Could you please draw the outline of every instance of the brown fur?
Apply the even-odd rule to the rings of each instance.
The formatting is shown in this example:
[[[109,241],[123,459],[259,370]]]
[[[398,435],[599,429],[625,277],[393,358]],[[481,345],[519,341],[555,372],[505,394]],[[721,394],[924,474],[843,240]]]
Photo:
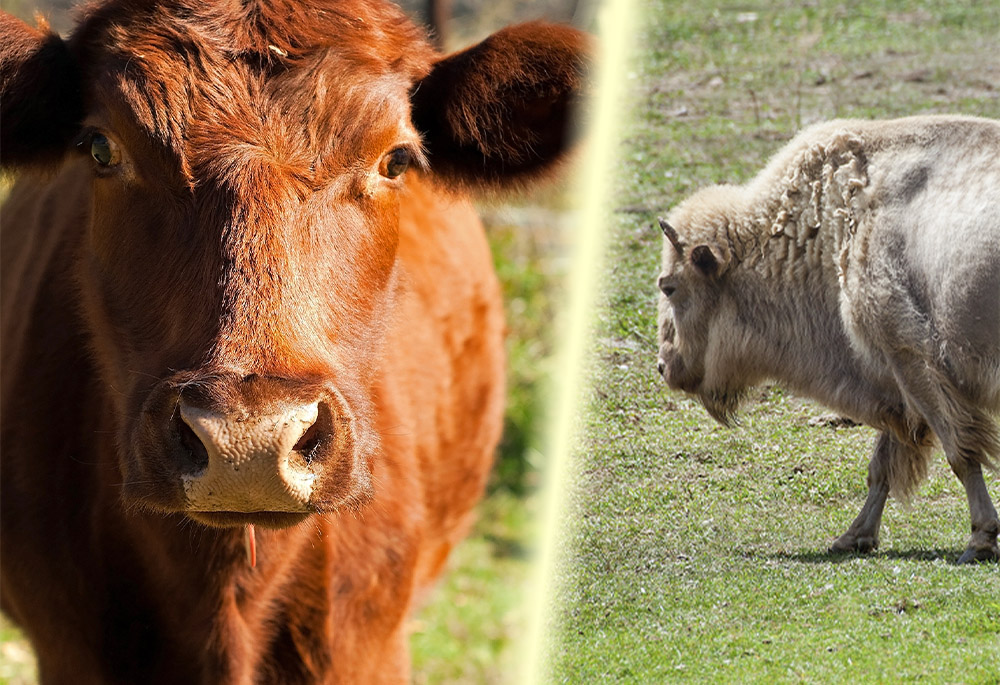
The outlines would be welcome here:
[[[500,431],[503,390],[503,326],[499,292],[482,230],[465,199],[445,187],[495,189],[540,174],[559,161],[566,138],[566,106],[581,81],[582,41],[572,30],[538,25],[509,29],[482,56],[442,62],[397,9],[377,0],[260,3],[116,0],[88,7],[68,43],[4,17],[0,59],[4,165],[26,168],[3,211],[2,602],[35,645],[43,683],[405,682],[409,676],[405,619],[468,526],[470,511],[480,496]],[[180,403],[237,416],[263,415],[290,402],[320,402],[337,426],[313,453],[322,468],[308,514],[190,512],[180,480],[196,460],[175,412]],[[10,98],[31,88],[66,98],[65,107],[39,112]],[[531,102],[533,114],[497,131],[494,113],[512,97]],[[94,134],[107,135],[121,156],[118,165],[101,169],[89,156]],[[458,124],[420,110],[441,105],[449,85],[465,95],[451,102],[469,115]],[[383,174],[388,151],[409,148],[415,163],[398,179]],[[243,525],[257,525],[259,567],[248,568],[243,551]],[[482,87],[483,74],[518,87],[492,94]],[[442,101],[410,101],[426,82]],[[53,132],[44,146],[5,144],[9,140],[37,141]],[[81,129],[79,153],[64,150]]]

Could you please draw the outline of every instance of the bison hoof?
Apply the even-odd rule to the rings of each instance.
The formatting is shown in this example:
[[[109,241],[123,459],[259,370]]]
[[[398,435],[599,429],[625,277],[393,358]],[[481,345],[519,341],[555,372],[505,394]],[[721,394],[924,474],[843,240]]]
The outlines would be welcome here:
[[[961,565],[987,561],[1000,561],[1000,550],[995,543],[992,547],[988,547],[976,548],[970,547],[962,554],[957,563]]]
[[[845,533],[834,541],[829,549],[829,553],[848,553],[852,552],[863,553],[870,553],[878,548],[879,542],[877,538],[868,536],[856,537],[850,533]]]

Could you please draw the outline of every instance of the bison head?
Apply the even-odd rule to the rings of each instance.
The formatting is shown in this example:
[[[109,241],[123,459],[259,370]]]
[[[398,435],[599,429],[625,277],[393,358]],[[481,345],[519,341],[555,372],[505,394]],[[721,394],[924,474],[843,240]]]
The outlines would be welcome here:
[[[89,190],[76,199],[87,232],[81,239],[78,277],[84,314],[114,407],[124,496],[130,505],[186,514],[209,525],[287,525],[313,513],[356,506],[370,496],[372,464],[380,447],[372,419],[384,339],[401,283],[397,260],[401,209],[419,188],[495,189],[518,183],[548,169],[563,154],[569,131],[568,110],[583,77],[583,38],[571,29],[534,23],[506,29],[465,51],[441,58],[397,8],[383,1],[236,3],[116,0],[91,7],[68,42],[5,15],[0,20],[2,40],[2,161],[6,166],[56,165],[87,179]]]
[[[739,279],[733,268],[734,247],[730,230],[733,204],[738,190],[727,186],[718,186],[701,191],[674,209],[666,220],[659,220],[664,236],[661,272],[657,281],[660,292],[658,311],[659,343],[658,369],[670,387],[696,395],[714,418],[724,424],[730,422],[747,387],[756,381],[740,350],[744,341],[741,331],[747,317],[732,295],[733,288],[740,288]]]

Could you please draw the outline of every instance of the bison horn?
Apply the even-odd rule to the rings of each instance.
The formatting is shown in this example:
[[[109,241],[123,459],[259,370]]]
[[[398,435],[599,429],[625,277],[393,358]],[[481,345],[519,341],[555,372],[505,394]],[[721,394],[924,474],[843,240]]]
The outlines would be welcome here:
[[[675,230],[666,220],[659,218],[658,220],[661,230],[677,251],[679,253],[683,253],[683,244],[681,243]]]

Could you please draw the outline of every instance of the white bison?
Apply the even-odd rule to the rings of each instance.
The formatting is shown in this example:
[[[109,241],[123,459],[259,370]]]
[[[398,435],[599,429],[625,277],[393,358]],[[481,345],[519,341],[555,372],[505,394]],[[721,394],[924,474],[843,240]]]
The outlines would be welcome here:
[[[888,494],[907,499],[925,475],[929,453],[937,438],[968,496],[972,535],[959,563],[1000,558],[997,543],[1000,522],[984,482],[982,467],[995,468],[1000,457],[1000,432],[994,418],[1000,407],[1000,122],[961,116],[924,116],[885,121],[839,120],[811,127],[796,137],[748,185],[707,187],[676,207],[661,224],[665,234],[659,320],[660,370],[671,387],[696,394],[712,416],[727,424],[748,387],[770,378],[881,431],[869,467],[867,500],[851,527],[833,543],[832,550],[870,551],[878,546],[881,517]]]

